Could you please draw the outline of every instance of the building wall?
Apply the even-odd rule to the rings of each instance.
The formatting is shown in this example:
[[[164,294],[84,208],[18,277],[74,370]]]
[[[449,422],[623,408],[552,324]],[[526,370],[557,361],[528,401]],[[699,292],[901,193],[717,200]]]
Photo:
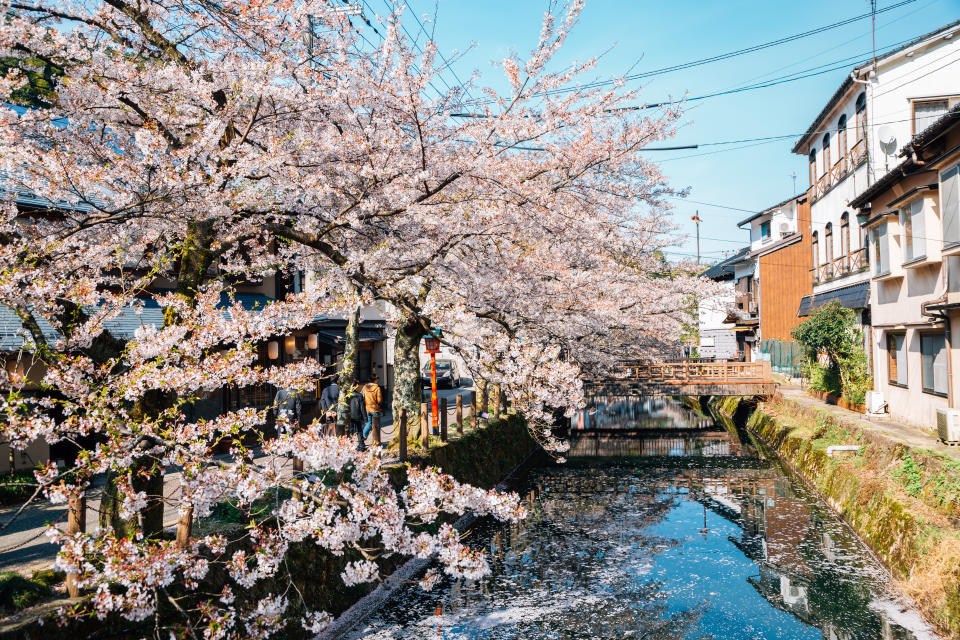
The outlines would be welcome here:
[[[793,199],[776,209],[756,218],[750,222],[750,251],[757,251],[768,245],[772,244],[797,231],[797,199]],[[762,235],[762,223],[770,221],[770,234],[766,239]]]
[[[797,221],[802,237],[800,241],[760,257],[759,262],[760,281],[759,286],[760,340],[775,339],[785,341],[792,341],[791,331],[802,320],[796,316],[801,299],[811,293],[811,281],[810,270],[812,263],[810,240],[810,205],[806,199],[797,206]]]
[[[920,341],[921,328],[907,328],[905,332],[907,347],[907,387],[902,387],[890,383],[887,361],[886,338],[887,331],[882,329],[874,329],[874,388],[884,394],[890,416],[896,420],[922,427],[931,429],[936,427],[937,409],[948,407],[948,398],[924,392],[922,386]]]

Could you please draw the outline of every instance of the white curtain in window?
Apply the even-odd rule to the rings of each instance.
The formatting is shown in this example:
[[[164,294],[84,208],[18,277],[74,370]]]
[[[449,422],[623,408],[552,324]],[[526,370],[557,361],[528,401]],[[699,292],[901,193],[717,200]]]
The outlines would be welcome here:
[[[901,223],[903,228],[905,255],[903,260],[908,261],[925,256],[925,230],[923,214],[923,198],[919,198],[901,209]]]
[[[960,186],[960,165],[956,165],[942,173],[940,187],[941,215],[943,222],[943,237],[945,245],[960,243],[960,194],[957,193]]]
[[[914,133],[918,134],[946,113],[948,109],[948,102],[945,100],[937,100],[935,101],[926,101],[914,103]]]

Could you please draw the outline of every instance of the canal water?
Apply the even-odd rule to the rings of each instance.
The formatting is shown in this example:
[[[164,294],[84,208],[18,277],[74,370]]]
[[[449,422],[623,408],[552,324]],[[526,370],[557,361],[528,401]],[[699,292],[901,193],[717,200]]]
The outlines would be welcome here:
[[[573,423],[571,457],[565,465],[547,463],[530,469],[514,488],[525,496],[530,516],[517,526],[483,523],[469,534],[473,543],[487,549],[493,574],[475,583],[445,579],[429,593],[414,586],[397,587],[389,603],[347,637],[361,639],[554,639],[631,638],[657,640],[687,638],[893,640],[936,638],[923,621],[890,590],[888,576],[857,539],[817,497],[742,434],[726,432],[669,399],[596,398]],[[655,424],[663,433],[646,433]]]

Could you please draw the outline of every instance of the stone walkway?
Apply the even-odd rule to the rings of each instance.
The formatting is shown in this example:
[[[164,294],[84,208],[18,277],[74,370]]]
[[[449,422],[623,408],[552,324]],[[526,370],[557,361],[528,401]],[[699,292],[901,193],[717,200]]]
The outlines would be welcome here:
[[[783,397],[802,406],[829,413],[846,421],[853,422],[866,431],[877,433],[896,441],[915,447],[929,449],[953,458],[960,460],[960,447],[945,445],[936,436],[935,427],[927,429],[895,421],[887,417],[870,417],[823,401],[810,395],[798,385],[780,383],[779,391]]]

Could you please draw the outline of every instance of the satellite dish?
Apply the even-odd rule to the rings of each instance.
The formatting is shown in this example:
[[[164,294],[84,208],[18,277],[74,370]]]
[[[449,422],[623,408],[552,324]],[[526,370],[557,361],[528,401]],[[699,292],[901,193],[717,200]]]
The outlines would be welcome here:
[[[878,131],[878,136],[881,148],[886,155],[892,155],[896,152],[897,142],[893,128],[888,125],[882,125]]]

